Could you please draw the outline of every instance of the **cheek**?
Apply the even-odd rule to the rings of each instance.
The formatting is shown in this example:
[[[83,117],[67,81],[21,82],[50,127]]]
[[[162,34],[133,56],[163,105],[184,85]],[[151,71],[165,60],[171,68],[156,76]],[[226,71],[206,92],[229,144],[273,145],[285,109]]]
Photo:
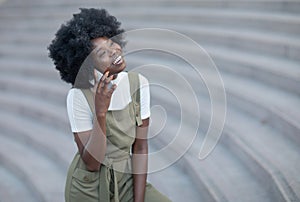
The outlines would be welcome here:
[[[110,62],[111,63],[109,58],[107,57],[104,57],[100,58],[96,58],[96,61],[95,59],[96,66],[101,67],[106,67],[110,66]]]

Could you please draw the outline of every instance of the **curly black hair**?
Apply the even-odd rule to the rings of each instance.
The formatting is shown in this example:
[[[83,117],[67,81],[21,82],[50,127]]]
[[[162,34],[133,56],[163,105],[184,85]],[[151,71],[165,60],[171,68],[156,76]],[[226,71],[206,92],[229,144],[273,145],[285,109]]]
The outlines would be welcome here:
[[[120,28],[121,23],[113,16],[108,13],[105,9],[85,8],[80,8],[81,12],[73,15],[73,18],[64,24],[62,24],[48,48],[49,52],[49,56],[54,62],[56,68],[60,73],[61,79],[68,83],[71,83],[74,87],[75,80],[82,64],[85,60],[92,50],[92,45],[91,40],[100,37],[106,37],[110,38],[114,36],[113,40],[122,46],[126,45],[121,34],[125,31]],[[80,83],[81,87],[86,88],[90,87],[89,81],[85,81],[85,83]]]

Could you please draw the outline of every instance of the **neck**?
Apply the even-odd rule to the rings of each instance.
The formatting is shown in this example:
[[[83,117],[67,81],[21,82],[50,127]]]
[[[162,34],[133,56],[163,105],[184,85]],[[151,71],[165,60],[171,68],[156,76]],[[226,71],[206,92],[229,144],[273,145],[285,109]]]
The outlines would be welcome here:
[[[112,80],[115,80],[117,78],[118,74],[114,74]]]

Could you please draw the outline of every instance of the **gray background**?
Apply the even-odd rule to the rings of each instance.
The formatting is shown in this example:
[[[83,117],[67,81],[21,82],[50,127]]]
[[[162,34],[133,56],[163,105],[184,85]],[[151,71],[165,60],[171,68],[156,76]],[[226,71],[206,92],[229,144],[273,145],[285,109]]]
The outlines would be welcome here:
[[[67,20],[82,7],[104,7],[119,19],[126,30],[149,27],[164,28],[177,31],[191,38],[201,45],[211,55],[219,70],[225,85],[227,100],[227,115],[224,129],[220,140],[213,152],[204,160],[200,161],[197,157],[204,135],[207,130],[211,114],[207,90],[201,80],[193,78],[193,74],[185,73],[185,78],[190,81],[197,96],[201,113],[201,119],[197,137],[189,150],[180,160],[163,170],[149,175],[149,181],[174,201],[228,201],[232,202],[259,201],[299,201],[300,195],[300,100],[299,96],[300,92],[300,2],[283,0],[270,1],[232,0],[209,0],[205,1],[189,0],[130,0],[126,1],[116,0],[104,2],[93,0],[82,1],[76,0],[63,1],[27,0],[11,0],[0,3],[0,173],[0,202],[21,201],[25,202],[46,201],[63,201],[64,184],[68,166],[76,150],[66,112],[66,95],[71,86],[61,81],[59,75],[50,59],[46,49],[60,25]],[[167,114],[166,126],[150,143],[150,151],[154,151],[165,146],[173,138],[180,120],[179,105],[172,101],[172,95],[165,95],[158,89],[152,88],[152,105],[161,105]],[[137,55],[128,61],[128,66],[154,63],[172,65],[175,71],[182,72],[185,66],[175,59],[168,63],[171,57],[153,52]],[[168,46],[181,45],[174,41],[165,41],[158,37],[153,43],[164,43]],[[169,156],[165,155],[151,163],[168,161]],[[152,43],[142,36],[137,42]],[[170,155],[177,154],[176,148],[170,151]],[[188,47],[182,46],[183,51],[188,51]]]

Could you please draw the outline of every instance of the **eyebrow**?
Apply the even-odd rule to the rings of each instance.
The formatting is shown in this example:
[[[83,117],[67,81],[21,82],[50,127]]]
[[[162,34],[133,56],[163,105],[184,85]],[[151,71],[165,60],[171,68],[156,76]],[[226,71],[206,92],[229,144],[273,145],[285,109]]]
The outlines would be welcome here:
[[[98,54],[98,53],[102,48],[101,46],[97,51],[96,49],[96,54]],[[108,40],[104,43],[108,43],[113,41],[112,40]]]
[[[98,52],[103,48],[100,47],[97,51],[96,49],[96,54],[98,54]]]

